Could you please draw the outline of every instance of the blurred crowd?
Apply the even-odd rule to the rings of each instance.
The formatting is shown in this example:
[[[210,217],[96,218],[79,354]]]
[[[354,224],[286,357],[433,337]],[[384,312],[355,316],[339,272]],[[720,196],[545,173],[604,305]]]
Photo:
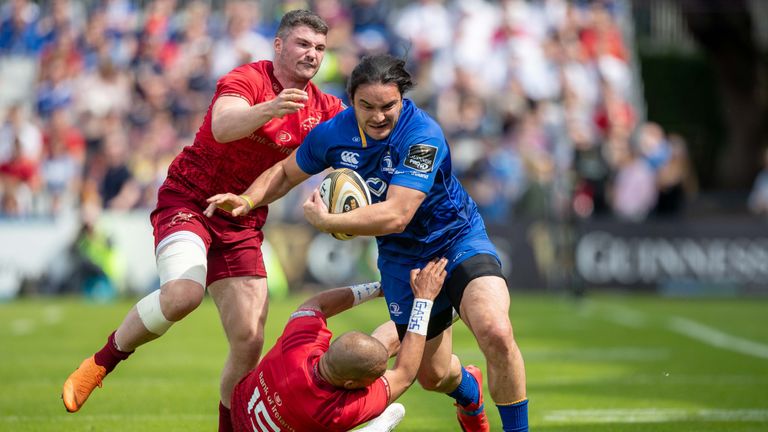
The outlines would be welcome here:
[[[653,215],[677,215],[696,192],[696,181],[684,139],[644,120],[634,100],[639,88],[633,70],[631,41],[627,41],[621,2],[609,0],[424,0],[409,2],[374,0],[256,1],[204,1],[54,0],[38,3],[27,0],[8,0],[0,9],[0,216],[10,218],[56,215],[66,208],[94,207],[121,210],[152,208],[169,163],[182,147],[191,143],[207,109],[218,77],[242,63],[271,58],[274,31],[283,11],[303,7],[315,10],[329,22],[328,51],[315,82],[324,90],[344,98],[345,80],[362,54],[387,52],[407,58],[418,87],[408,96],[432,113],[443,127],[451,146],[455,170],[489,222],[504,223],[516,217],[587,218],[608,215],[635,222]],[[287,210],[275,212],[285,219],[299,219],[300,215]]]

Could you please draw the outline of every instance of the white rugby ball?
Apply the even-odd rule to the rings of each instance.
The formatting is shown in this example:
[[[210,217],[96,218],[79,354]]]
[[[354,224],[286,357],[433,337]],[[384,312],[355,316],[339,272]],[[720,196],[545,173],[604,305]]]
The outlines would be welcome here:
[[[353,170],[346,168],[342,168],[334,170],[327,174],[321,183],[319,189],[320,197],[328,208],[330,213],[338,214],[350,211],[370,204],[371,200],[370,192],[366,183],[359,174]],[[330,233],[335,238],[341,240],[348,240],[357,236],[355,235],[340,233]]]

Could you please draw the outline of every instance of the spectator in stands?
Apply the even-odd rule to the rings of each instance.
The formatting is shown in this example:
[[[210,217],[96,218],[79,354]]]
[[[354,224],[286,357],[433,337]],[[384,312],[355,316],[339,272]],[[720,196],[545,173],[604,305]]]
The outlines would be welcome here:
[[[32,213],[34,193],[39,188],[39,175],[37,162],[25,156],[20,138],[16,136],[14,140],[10,157],[0,164],[0,193],[2,193],[2,209],[0,213],[11,216],[26,216]]]
[[[35,56],[39,53],[43,43],[43,39],[37,31],[37,22],[39,11],[38,5],[27,0],[11,0],[0,9],[0,55],[5,56],[18,56],[31,57]]]
[[[669,157],[666,163],[657,170],[656,179],[658,191],[658,199],[653,213],[657,216],[664,217],[677,216],[683,214],[686,204],[698,193],[698,180],[690,159],[686,142],[680,135],[670,133],[667,143],[669,147]]]
[[[268,38],[254,30],[259,20],[259,3],[245,0],[239,0],[232,2],[228,2],[225,7],[226,25],[226,34],[214,43],[212,51],[212,75],[218,78],[238,66],[244,64],[261,60],[271,60],[273,56],[272,43]]]
[[[609,194],[612,208],[615,216],[622,220],[633,222],[639,222],[645,219],[656,203],[657,197],[655,174],[648,162],[639,155],[636,149],[632,147],[630,143],[620,137],[615,137],[608,142],[611,155],[610,159],[615,175],[611,184]]]
[[[757,215],[764,216],[768,216],[768,149],[765,149],[763,155],[763,168],[754,181],[753,186],[748,199],[748,206],[751,212]]]
[[[616,132],[626,138],[635,126],[635,110],[628,102],[628,51],[611,1],[430,0],[408,3],[373,0],[287,0],[276,3],[278,11],[311,4],[333,24],[324,66],[315,80],[327,93],[342,94],[342,84],[362,53],[408,52],[418,75],[418,92],[410,95],[441,120],[455,149],[457,174],[469,170],[467,180],[475,183],[478,202],[488,195],[488,210],[503,219],[519,195],[534,186],[535,213],[550,213],[563,191],[575,189],[579,198],[589,196],[599,214],[603,185],[614,167],[602,158]],[[109,0],[84,4],[70,0],[53,0],[40,6],[28,0],[12,0],[0,6],[0,54],[21,54],[33,66],[29,75],[40,80],[30,95],[25,85],[14,86],[14,92],[37,105],[27,121],[33,129],[60,110],[67,111],[88,144],[83,161],[90,179],[85,178],[86,196],[96,196],[103,173],[89,168],[91,159],[97,162],[105,137],[125,127],[129,151],[135,158],[126,171],[140,183],[142,196],[136,206],[151,206],[172,152],[189,142],[206,110],[219,73],[239,63],[271,55],[271,44],[261,35],[277,23],[262,18],[265,2],[217,2],[153,0],[139,8],[129,0]],[[61,168],[60,155],[47,165],[38,147],[37,161],[45,171]],[[9,157],[12,141],[6,138],[0,133],[0,161]],[[44,203],[48,188],[61,189],[60,181],[44,182],[39,192]],[[580,182],[569,185],[568,170],[575,171]],[[22,146],[29,151],[31,134],[25,131]],[[657,208],[664,208],[666,199],[663,191]],[[500,185],[515,181],[512,189]],[[662,165],[654,166],[662,176]],[[32,208],[47,211],[46,205]]]

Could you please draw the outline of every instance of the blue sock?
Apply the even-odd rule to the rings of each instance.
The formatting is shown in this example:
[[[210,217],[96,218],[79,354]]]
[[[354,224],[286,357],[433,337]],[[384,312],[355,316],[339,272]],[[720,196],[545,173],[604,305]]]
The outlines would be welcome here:
[[[528,432],[528,409],[527,411],[528,399],[521,400],[523,401],[508,405],[497,405],[498,410],[502,421],[503,432]]]
[[[467,406],[473,403],[478,403],[480,395],[478,384],[474,377],[463,367],[461,369],[461,381],[458,387],[447,395],[453,398],[462,406]]]

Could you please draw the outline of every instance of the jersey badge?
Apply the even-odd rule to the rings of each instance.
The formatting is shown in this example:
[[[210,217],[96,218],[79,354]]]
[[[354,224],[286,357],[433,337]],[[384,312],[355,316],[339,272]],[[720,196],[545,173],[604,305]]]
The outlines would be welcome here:
[[[282,130],[277,134],[277,139],[282,143],[286,143],[290,141],[291,141],[292,137],[290,133],[284,130]]]
[[[311,116],[307,118],[301,123],[301,128],[306,131],[313,129],[316,125],[320,123],[320,117]]]
[[[399,304],[394,302],[393,302],[389,304],[389,308],[390,314],[394,317],[398,317],[403,314]]]
[[[342,163],[340,164],[348,166],[352,168],[357,168],[359,163],[359,157],[360,157],[359,153],[354,152],[350,151],[342,151],[340,156]]]
[[[366,183],[371,193],[377,197],[381,198],[385,192],[388,186],[386,182],[379,178],[373,177],[375,178],[370,178],[366,179]]]
[[[393,160],[388,150],[385,155],[382,157],[380,167],[383,172],[389,174],[393,174],[395,170]]]
[[[437,153],[437,147],[424,144],[417,144],[411,146],[408,151],[404,165],[421,172],[432,172]]]

